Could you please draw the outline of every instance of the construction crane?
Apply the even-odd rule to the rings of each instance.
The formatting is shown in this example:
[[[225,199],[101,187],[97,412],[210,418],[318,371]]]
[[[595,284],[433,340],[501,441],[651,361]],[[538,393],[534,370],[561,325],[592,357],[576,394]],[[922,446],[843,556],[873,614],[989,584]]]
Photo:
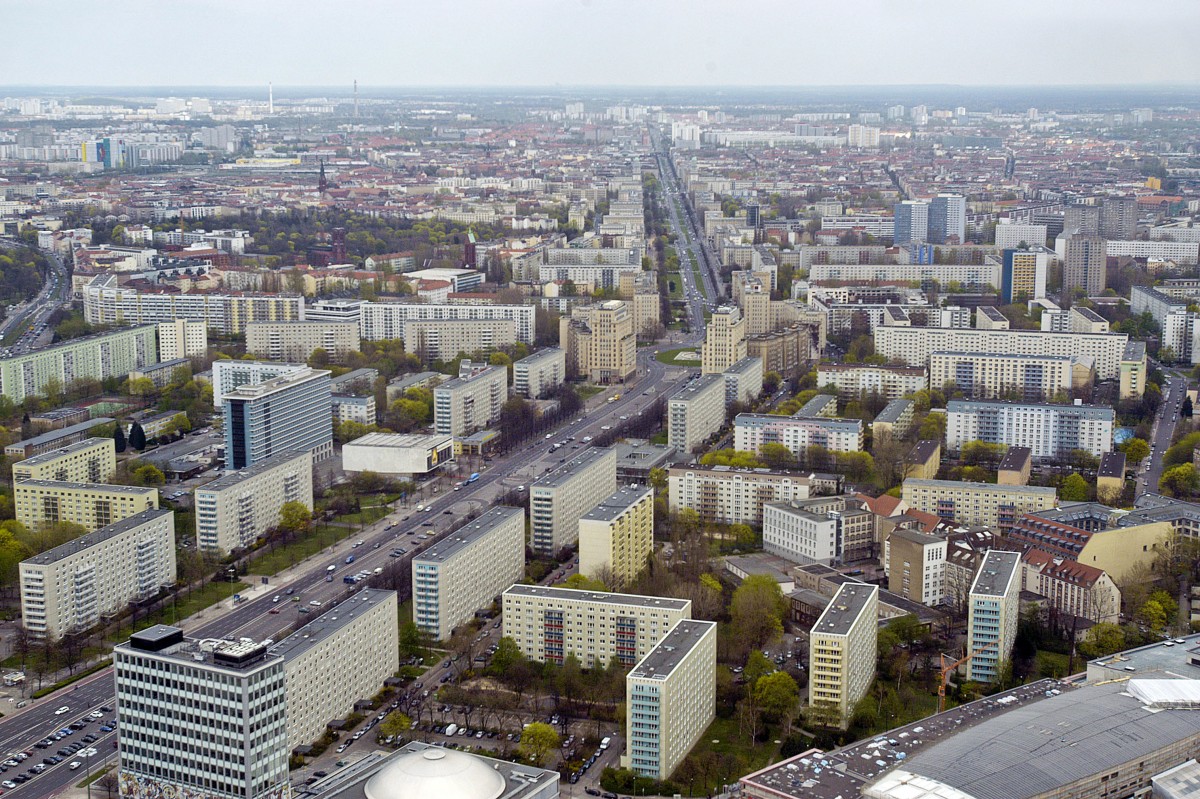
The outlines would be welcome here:
[[[945,708],[946,689],[949,676],[952,672],[975,656],[998,646],[999,641],[994,641],[983,646],[956,660],[949,662],[948,656],[943,653],[939,655],[941,664],[938,691],[938,713],[944,712]]]

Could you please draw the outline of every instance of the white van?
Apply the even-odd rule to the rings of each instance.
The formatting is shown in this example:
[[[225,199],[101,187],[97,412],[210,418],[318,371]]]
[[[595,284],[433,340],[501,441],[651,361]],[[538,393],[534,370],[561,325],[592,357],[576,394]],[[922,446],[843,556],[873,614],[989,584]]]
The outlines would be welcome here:
[[[446,729],[444,734],[448,736],[452,736],[456,734],[459,728],[455,723],[451,723]]]
[[[600,745],[600,750],[606,750],[611,743],[611,737],[606,737],[601,740]]]

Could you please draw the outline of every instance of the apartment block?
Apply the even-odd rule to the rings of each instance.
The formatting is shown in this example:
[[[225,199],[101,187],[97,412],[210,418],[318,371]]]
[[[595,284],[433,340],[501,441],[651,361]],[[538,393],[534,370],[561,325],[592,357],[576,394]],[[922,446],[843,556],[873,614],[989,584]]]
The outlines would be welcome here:
[[[269,655],[284,657],[287,734],[288,751],[317,740],[324,734],[330,721],[354,714],[356,702],[375,696],[399,668],[397,595],[395,591],[364,588],[270,648]]]
[[[538,554],[551,555],[576,542],[579,530],[578,523],[585,513],[616,491],[616,452],[610,448],[589,447],[575,457],[540,478],[530,486],[530,506],[531,546]]]
[[[597,662],[607,665],[614,657],[628,668],[647,655],[679,621],[691,619],[691,600],[577,590],[536,585],[514,584],[502,596],[503,636],[512,638],[528,658],[535,661],[561,664],[566,657],[573,656],[586,668]]]
[[[1035,355],[1001,355],[985,353],[936,352],[931,354],[929,364],[930,385],[940,388],[950,383],[969,397],[984,399],[1003,397],[1014,397],[1033,402],[1068,393],[1073,389],[1084,391],[1090,389],[1095,379],[1094,365],[1090,358],[1073,356]]]
[[[1043,224],[1007,224],[1001,223],[995,227],[995,246],[1001,250],[1021,248],[1022,244],[1032,247],[1039,246],[1045,247],[1048,234],[1048,226]]]
[[[877,394],[890,401],[927,388],[929,384],[924,368],[876,365],[847,364],[822,362],[817,366],[817,385],[821,387],[832,386],[836,389],[839,400],[846,402],[859,400],[865,395]]]
[[[743,413],[736,416],[734,422],[735,446],[737,450],[758,452],[764,443],[779,443],[797,455],[803,455],[809,446],[819,446],[832,451],[861,451],[864,438],[864,425],[860,419],[840,419]]]
[[[247,323],[259,321],[297,321],[303,319],[303,297],[299,295],[285,295],[250,293],[223,294],[202,292],[181,293],[161,290],[143,290],[119,286],[115,275],[103,275],[93,279],[83,290],[84,318],[90,324],[104,325],[123,324],[154,324],[182,319],[196,321],[225,335],[244,333]]]
[[[1143,397],[1148,378],[1148,364],[1145,342],[1134,342],[1127,343],[1119,366],[1119,397],[1123,400]]]
[[[764,372],[776,372],[785,377],[793,377],[798,376],[802,367],[807,367],[809,361],[816,358],[824,344],[824,317],[818,322],[799,324],[793,324],[783,329],[747,337],[747,356],[759,358],[763,361]]]
[[[815,563],[834,565],[870,557],[874,550],[876,516],[859,501],[844,495],[783,502],[766,503],[763,507],[763,545],[765,551],[802,565]]]
[[[1096,236],[1080,235],[1068,235],[1064,233],[1063,256],[1063,291],[1069,294],[1073,291],[1081,291],[1087,296],[1097,296],[1103,292],[1106,284],[1107,251],[1105,239]],[[1112,253],[1115,255],[1128,253]]]
[[[479,365],[466,361],[460,367],[460,376],[437,386],[433,389],[434,401],[435,429],[438,434],[463,437],[488,427],[498,419],[502,408],[508,397],[508,377],[506,368]]]
[[[360,307],[360,336],[366,340],[403,339],[404,322],[412,320],[439,322],[449,322],[455,320],[509,320],[515,323],[517,340],[532,345],[535,339],[534,305],[460,304],[363,302]]]
[[[947,539],[936,536],[927,535],[918,531],[900,528],[891,532],[887,541],[888,590],[905,598],[929,606],[941,604],[947,596],[946,581]]]
[[[968,526],[985,526],[998,527],[1002,532],[1013,525],[1023,513],[1032,513],[1057,507],[1056,490],[1052,487],[1024,486],[1003,486],[992,484],[930,479],[909,478],[903,482],[902,499],[913,509],[936,515],[950,522]]]
[[[128,641],[113,648],[113,663],[119,731],[119,766],[122,795],[138,797],[180,795],[250,799],[286,795],[290,791],[284,657],[270,655],[265,644],[185,639],[181,629],[159,625],[134,633]]]
[[[584,376],[590,382],[604,384],[623,382],[635,374],[637,368],[636,357],[637,332],[634,327],[634,317],[626,302],[613,300],[596,305],[579,307],[572,310],[571,317],[560,319],[560,345],[565,352],[568,373]]]
[[[1115,412],[1111,406],[1036,404],[1021,404],[996,401],[951,400],[947,405],[946,445],[949,451],[956,452],[967,442],[979,440],[989,443],[1029,448],[1034,458],[1040,460],[1062,460],[1074,450],[1083,450],[1097,457],[1112,450],[1114,426],[1116,422]]]
[[[705,339],[702,349],[702,374],[722,374],[747,356],[747,329],[746,320],[737,306],[723,306],[715,309],[705,327]]]
[[[874,442],[881,442],[887,439],[904,438],[910,430],[915,420],[915,404],[912,400],[904,399],[896,399],[888,403],[879,413],[871,424],[873,438]]]
[[[144,511],[158,508],[159,494],[157,488],[42,480],[26,480],[14,484],[15,519],[31,529],[60,522],[73,522],[92,532]]]
[[[737,403],[748,404],[754,401],[763,393],[763,362],[761,358],[755,357],[747,357],[735,364],[724,373],[725,391],[725,401],[727,406]]]
[[[971,657],[967,665],[967,679],[991,684],[999,679],[1002,664],[1010,659],[1016,636],[1019,617],[1019,597],[1021,589],[1021,557],[1019,553],[991,549],[986,554],[972,585],[969,597],[969,616],[967,634],[967,649]]]
[[[811,630],[809,640],[809,706],[826,705],[834,722],[845,730],[855,705],[866,693],[874,679],[877,649],[879,587],[873,585],[846,583],[840,587]]]
[[[715,719],[716,657],[716,622],[686,620],[678,622],[656,647],[626,675],[626,752],[620,764],[642,776],[658,779],[668,779]]]
[[[133,370],[159,362],[156,329],[154,325],[142,325],[78,338],[23,354],[0,358],[0,394],[19,404],[29,397],[43,396],[48,385],[66,388],[83,379],[101,381],[111,378],[123,378]]]
[[[241,469],[272,457],[280,452],[311,451],[314,462],[323,461],[333,455],[330,371],[304,368],[259,383],[245,384],[223,395],[226,468]]]
[[[246,352],[275,361],[296,362],[306,362],[317,349],[323,350],[333,362],[340,362],[351,352],[358,351],[361,347],[358,324],[353,322],[307,321],[291,321],[287,322],[253,322],[246,325]]]
[[[1117,379],[1128,339],[1127,335],[1118,333],[1096,334],[1057,333],[1026,330],[1001,330],[955,329],[883,326],[876,329],[874,335],[876,354],[912,366],[926,367],[934,352],[986,353],[996,355],[1041,356],[1088,356],[1094,360],[1097,379]]]
[[[116,455],[114,439],[92,437],[17,462],[12,465],[12,476],[14,483],[27,480],[46,480],[81,483],[103,483],[116,471]]]
[[[587,512],[579,520],[579,573],[592,577],[603,576],[611,588],[620,588],[633,582],[645,567],[647,558],[653,550],[654,508],[654,495],[651,487],[640,485],[621,486],[621,488]]]
[[[146,510],[24,560],[18,565],[23,625],[32,636],[58,639],[69,633],[90,629],[105,618],[125,611],[131,601],[152,597],[161,589],[173,585],[176,578],[175,536],[172,511]]]
[[[1001,299],[1004,304],[1039,299],[1046,296],[1047,280],[1050,264],[1056,260],[1054,252],[1042,246],[1034,249],[1022,249],[1008,248],[1002,250],[1001,283],[1000,287]],[[998,226],[996,238],[1000,238],[1000,231],[1004,226]]]
[[[213,361],[212,370],[213,402],[218,407],[222,405],[225,396],[244,385],[253,385],[285,375],[301,372],[308,368],[306,363],[283,363],[268,361],[259,361],[223,359]]]
[[[725,420],[725,377],[721,374],[703,374],[680,388],[667,402],[666,421],[668,444],[683,453],[691,453],[719,431]]]
[[[222,477],[194,490],[195,522],[198,548],[202,551],[224,553],[248,547],[280,523],[280,510],[286,502],[299,502],[311,511],[313,504],[313,453],[306,451],[283,452],[244,468],[229,472]]]
[[[205,355],[208,345],[208,329],[204,322],[186,319],[176,319],[157,323],[158,354],[161,361],[170,361],[201,356]]]
[[[516,321],[512,319],[457,319],[437,320],[411,319],[403,322],[399,329],[399,338],[403,341],[405,351],[417,355],[423,363],[430,364],[439,361],[450,361],[462,355],[473,355],[477,353],[490,353],[505,347],[511,347],[519,341]]]
[[[674,513],[684,509],[694,510],[703,521],[730,524],[762,525],[763,507],[768,502],[787,502],[804,500],[819,494],[837,494],[841,485],[840,476],[832,474],[797,474],[759,469],[737,469],[726,466],[709,466],[693,465],[671,467],[668,471],[668,491],[670,508]]]
[[[488,606],[506,587],[524,578],[525,550],[525,515],[523,509],[495,506],[414,557],[412,563],[413,616],[416,626],[438,640],[449,640],[455,628],[473,618],[475,611]]]
[[[1053,556],[1036,549],[1028,549],[1022,555],[1022,590],[1029,591],[1044,597],[1048,608],[1065,619],[1078,618],[1094,623],[1120,623],[1121,593],[1113,579],[1103,570],[1066,558]]]
[[[513,363],[513,392],[526,398],[535,399],[546,397],[553,393],[566,379],[566,356],[562,348],[544,348]]]

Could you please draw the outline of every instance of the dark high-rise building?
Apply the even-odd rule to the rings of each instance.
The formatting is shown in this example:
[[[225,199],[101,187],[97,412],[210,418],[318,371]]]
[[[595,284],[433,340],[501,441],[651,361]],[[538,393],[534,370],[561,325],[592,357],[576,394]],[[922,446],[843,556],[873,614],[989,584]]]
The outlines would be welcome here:
[[[1082,289],[1086,296],[1097,296],[1105,290],[1107,260],[1105,239],[1097,236],[1073,235],[1066,239],[1063,274],[1063,292],[1068,295],[1077,288]]]
[[[318,189],[319,195],[323,196],[327,193],[328,187],[328,182],[325,171],[323,160],[320,165],[320,169],[318,185]]]
[[[760,226],[760,206],[757,204],[751,204],[746,206],[746,214],[747,226],[757,230]]]
[[[1100,209],[1099,226],[1099,234],[1107,239],[1128,240],[1135,238],[1137,225],[1138,209],[1136,199],[1131,197],[1123,198],[1104,198]]]
[[[1094,205],[1073,204],[1065,206],[1063,220],[1063,232],[1067,235],[1079,234],[1085,236],[1096,236],[1100,234],[1100,207]]]
[[[897,246],[915,242],[920,243],[928,241],[929,223],[929,205],[921,201],[905,201],[894,205],[894,228],[893,241]]]
[[[965,242],[966,222],[966,198],[962,195],[943,193],[933,198],[929,204],[928,221],[928,241],[935,244],[961,244]]]

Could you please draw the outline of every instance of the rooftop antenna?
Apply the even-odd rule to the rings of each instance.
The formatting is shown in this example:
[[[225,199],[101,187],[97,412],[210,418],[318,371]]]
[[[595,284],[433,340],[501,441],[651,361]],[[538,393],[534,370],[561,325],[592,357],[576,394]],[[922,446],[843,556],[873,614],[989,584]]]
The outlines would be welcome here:
[[[353,115],[356,119],[359,115],[357,81],[355,78],[353,85]]]
[[[272,116],[274,112],[273,99],[273,83],[269,82],[268,86],[269,88],[269,109],[268,113]]]

